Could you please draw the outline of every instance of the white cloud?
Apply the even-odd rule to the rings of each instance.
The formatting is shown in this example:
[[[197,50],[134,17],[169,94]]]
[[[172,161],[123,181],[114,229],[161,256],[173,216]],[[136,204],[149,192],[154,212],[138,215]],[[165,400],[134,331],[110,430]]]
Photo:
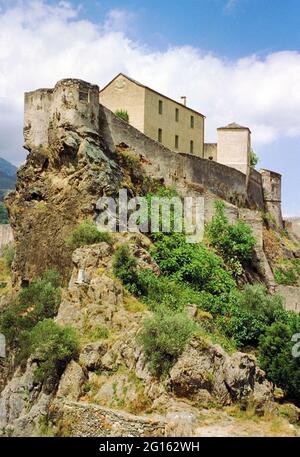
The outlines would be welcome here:
[[[171,48],[163,52],[153,52],[126,37],[126,27],[133,17],[125,11],[112,10],[103,24],[96,24],[80,18],[80,11],[75,9],[66,1],[54,6],[35,0],[23,2],[0,11],[0,154],[16,162],[23,160],[24,156],[21,152],[22,136],[23,92],[41,87],[52,87],[59,79],[67,77],[78,77],[103,86],[119,72],[123,71],[138,80],[178,100],[183,95],[187,96],[188,104],[206,115],[206,141],[214,141],[216,127],[234,121],[248,125],[253,132],[253,137],[257,145],[271,142],[282,136],[300,136],[300,53],[288,51],[271,54],[262,59],[254,55],[234,61],[222,59],[189,46]]]

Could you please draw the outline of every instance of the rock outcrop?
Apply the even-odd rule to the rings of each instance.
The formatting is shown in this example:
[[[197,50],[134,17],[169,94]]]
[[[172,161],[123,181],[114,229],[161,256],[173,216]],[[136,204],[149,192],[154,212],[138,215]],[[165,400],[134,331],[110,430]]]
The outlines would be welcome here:
[[[96,201],[103,195],[113,195],[117,193],[121,177],[121,173],[116,162],[112,157],[112,153],[108,150],[97,132],[78,127],[70,129],[67,125],[62,125],[55,132],[53,140],[47,149],[38,149],[30,150],[26,163],[19,169],[16,191],[9,194],[6,199],[10,221],[13,230],[16,247],[16,255],[14,264],[15,282],[20,283],[31,280],[34,276],[39,274],[47,268],[54,267],[62,274],[64,278],[68,279],[71,266],[71,250],[67,247],[65,242],[74,226],[81,220],[96,214]]]
[[[6,201],[16,246],[16,254],[13,266],[13,283],[16,290],[50,267],[57,269],[64,279],[61,302],[55,320],[60,325],[70,325],[77,330],[80,340],[80,355],[69,363],[57,384],[51,391],[33,379],[37,361],[30,359],[25,368],[16,365],[14,373],[6,368],[0,384],[5,386],[0,394],[0,435],[33,436],[40,434],[43,421],[53,428],[56,434],[79,436],[199,436],[199,411],[204,408],[232,406],[238,404],[245,408],[251,404],[260,415],[273,404],[273,387],[259,368],[254,356],[239,352],[229,355],[220,346],[196,336],[176,361],[165,379],[158,379],[153,376],[136,337],[142,325],[143,319],[151,314],[144,304],[128,293],[113,275],[112,267],[114,251],[120,243],[128,243],[140,269],[149,268],[158,276],[161,272],[149,252],[152,242],[143,234],[115,234],[113,246],[103,242],[83,247],[72,252],[65,241],[76,224],[87,218],[96,219],[99,212],[97,202],[100,196],[117,196],[120,186],[127,186],[132,196],[136,192],[131,174],[138,173],[138,190],[151,179],[170,185],[178,183],[178,189],[189,195],[206,196],[205,219],[211,220],[215,200],[221,197],[228,200],[226,210],[231,217],[243,219],[253,227],[257,238],[255,271],[249,273],[249,279],[262,279],[271,289],[274,279],[264,248],[262,215],[256,209],[263,205],[260,183],[246,185],[246,177],[235,170],[233,178],[228,167],[188,155],[178,155],[163,148],[103,109],[101,115],[96,87],[77,80],[60,81],[53,90],[42,90],[26,96],[27,110],[25,130],[25,146],[29,152],[25,165],[19,170],[16,191],[8,195]],[[126,140],[137,147],[129,170],[124,170],[126,160],[120,160],[120,143],[127,151]],[[193,319],[197,311],[194,305],[186,303],[187,314]],[[238,208],[238,201],[248,207]]]

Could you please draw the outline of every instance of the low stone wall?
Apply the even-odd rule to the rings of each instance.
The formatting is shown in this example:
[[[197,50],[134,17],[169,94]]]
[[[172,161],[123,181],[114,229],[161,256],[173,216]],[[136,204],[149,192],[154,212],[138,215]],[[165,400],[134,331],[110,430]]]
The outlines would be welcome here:
[[[144,163],[145,169],[150,176],[157,178],[163,178],[166,185],[176,185],[177,188],[184,187],[188,187],[199,192],[209,191],[229,202],[240,205],[248,205],[254,208],[262,209],[263,205],[262,196],[258,191],[256,184],[258,180],[252,179],[249,193],[247,189],[246,175],[236,170],[219,163],[189,154],[174,152],[166,148],[159,143],[146,136],[130,125],[120,119],[104,106],[100,105],[100,131],[111,148],[122,143],[125,143],[146,159]]]
[[[61,412],[62,414],[61,425],[69,436],[82,437],[140,437],[165,436],[165,423],[159,419],[155,419],[144,416],[137,416],[127,413],[119,411],[115,411],[101,406],[92,404],[75,402],[68,402],[63,405]]]
[[[11,242],[13,241],[13,232],[11,226],[8,224],[0,224],[0,255],[2,254],[4,246],[5,246]]]
[[[299,313],[300,311],[300,287],[278,285],[277,287],[276,285],[276,292],[278,292],[284,299],[284,307],[286,310],[293,311]]]

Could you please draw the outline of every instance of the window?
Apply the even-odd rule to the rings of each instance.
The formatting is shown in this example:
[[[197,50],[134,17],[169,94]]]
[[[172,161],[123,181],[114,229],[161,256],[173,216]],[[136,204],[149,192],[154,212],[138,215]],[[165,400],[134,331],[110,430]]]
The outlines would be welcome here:
[[[158,130],[158,141],[161,142],[162,142],[162,130],[160,127]]]
[[[179,120],[179,109],[177,108],[175,108],[175,121],[178,122]]]
[[[159,100],[158,107],[159,114],[162,114],[163,112],[163,104],[162,100]]]
[[[194,143],[192,139],[190,142],[190,153],[193,154],[194,150]]]
[[[89,91],[84,88],[80,88],[79,91],[79,101],[86,102],[90,101],[89,100]]]
[[[191,116],[190,120],[190,124],[191,128],[194,128],[194,116]]]
[[[175,149],[178,149],[179,145],[179,136],[177,135],[175,135]]]

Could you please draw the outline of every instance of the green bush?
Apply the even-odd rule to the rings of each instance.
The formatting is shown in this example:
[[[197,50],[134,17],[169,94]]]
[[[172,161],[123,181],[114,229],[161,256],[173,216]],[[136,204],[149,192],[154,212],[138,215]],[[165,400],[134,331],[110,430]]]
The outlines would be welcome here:
[[[5,245],[3,249],[3,253],[2,255],[4,259],[5,264],[8,269],[11,269],[15,254],[15,248],[13,243],[8,243],[10,244]]]
[[[250,167],[255,168],[259,161],[259,157],[257,155],[254,151],[255,150],[251,150],[250,155]]]
[[[201,244],[192,244],[186,242],[184,234],[180,233],[174,233],[172,234],[161,234],[160,238],[155,242],[155,246],[152,252],[154,258],[157,262],[163,273],[171,277],[173,280],[187,283],[198,290],[207,291],[214,295],[219,295],[223,293],[229,293],[231,289],[235,287],[235,282],[231,276],[224,267],[223,260]]]
[[[152,311],[159,311],[162,307],[175,311],[182,311],[188,303],[195,303],[197,300],[197,292],[191,288],[183,284],[180,284],[165,276],[157,276],[149,269],[138,272],[137,293]]]
[[[283,261],[282,261],[280,265],[275,269],[274,274],[275,280],[277,284],[286,285],[297,285],[300,275],[300,264],[299,259],[291,259]]]
[[[113,266],[113,271],[116,277],[120,279],[125,287],[132,293],[137,293],[138,289],[138,280],[137,261],[131,253],[128,244],[121,244],[117,249],[114,255]]]
[[[3,311],[0,318],[0,331],[6,336],[8,343],[17,343],[21,330],[30,330],[41,320],[53,317],[56,315],[61,298],[60,279],[58,273],[53,270],[47,270],[41,277],[34,280],[20,291],[16,300],[6,307]]]
[[[115,111],[115,115],[126,122],[129,122],[129,115],[127,111],[128,110],[124,110],[120,109]]]
[[[239,274],[241,271],[240,266],[246,266],[251,260],[253,251],[256,241],[251,229],[248,225],[241,221],[238,221],[233,224],[231,224],[225,214],[224,210],[225,206],[224,203],[219,201],[220,202],[216,202],[216,213],[210,224],[207,225],[207,235],[210,245],[215,248],[218,253],[225,261],[229,268],[231,268],[235,274]]]
[[[73,231],[69,237],[66,241],[67,245],[74,250],[80,247],[97,243],[105,242],[112,245],[113,241],[111,234],[104,232],[99,231],[95,223],[90,220],[86,220],[75,227]]]
[[[278,322],[272,324],[261,338],[259,348],[259,358],[260,366],[266,371],[267,377],[278,386],[283,389],[287,396],[299,404],[300,400],[300,358],[293,357],[292,352],[292,348],[295,343],[292,339],[293,334],[300,334],[300,318],[295,313],[294,316],[290,315],[290,321],[286,323]]]
[[[67,364],[73,359],[78,358],[79,346],[79,341],[74,329],[70,327],[62,327],[57,324],[51,319],[46,319],[37,324],[31,331],[26,331],[22,333],[20,341],[21,351],[21,358],[26,359],[31,355],[36,355],[38,362],[38,368],[36,369],[35,376],[36,381],[44,382],[47,381],[56,382],[64,370]]]
[[[286,320],[287,314],[282,305],[282,298],[278,295],[269,295],[265,287],[259,284],[248,285],[241,291],[236,290],[231,295],[225,316],[218,318],[219,326],[226,335],[233,338],[238,347],[251,346],[257,346],[260,338],[266,331],[273,322]]]
[[[138,336],[138,340],[142,347],[149,362],[150,369],[152,373],[159,377],[166,374],[179,356],[182,353],[189,342],[196,328],[195,323],[188,318],[184,313],[172,313],[169,311],[165,310],[144,321],[143,327]]]

